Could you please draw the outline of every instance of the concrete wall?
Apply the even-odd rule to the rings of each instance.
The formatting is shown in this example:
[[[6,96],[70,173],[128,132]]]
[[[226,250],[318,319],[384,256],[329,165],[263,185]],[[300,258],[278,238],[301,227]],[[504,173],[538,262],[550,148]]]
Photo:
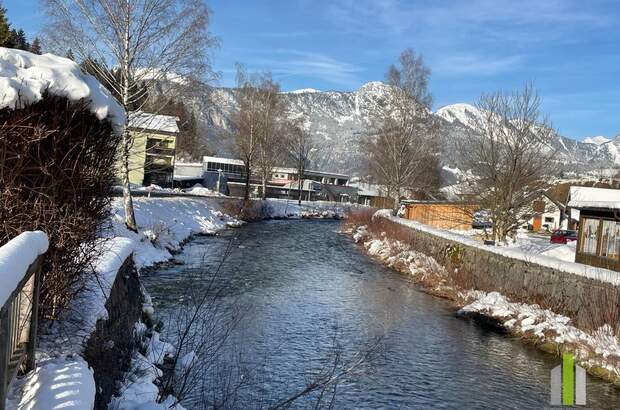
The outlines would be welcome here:
[[[604,313],[617,312],[620,307],[620,289],[610,284],[521,260],[515,259],[482,249],[469,246],[408,227],[382,218],[385,223],[393,225],[397,230],[406,231],[405,240],[416,250],[433,257],[453,274],[456,280],[467,284],[466,288],[473,288],[486,291],[498,291],[515,301],[532,304],[536,304],[572,318],[578,327],[589,328],[605,322]]]

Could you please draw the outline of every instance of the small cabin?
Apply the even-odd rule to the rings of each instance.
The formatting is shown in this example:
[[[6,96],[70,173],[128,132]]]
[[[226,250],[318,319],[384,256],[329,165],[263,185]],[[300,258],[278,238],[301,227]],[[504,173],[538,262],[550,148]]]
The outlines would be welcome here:
[[[613,270],[620,271],[620,190],[588,187],[571,187],[568,206],[572,209],[574,215],[577,210],[579,214],[579,229],[575,261],[580,263]]]
[[[449,201],[423,201],[411,200],[409,201],[402,201],[406,208],[405,215],[406,218],[440,229],[459,230],[463,231],[472,229],[473,217],[475,212],[480,206],[468,203]]]

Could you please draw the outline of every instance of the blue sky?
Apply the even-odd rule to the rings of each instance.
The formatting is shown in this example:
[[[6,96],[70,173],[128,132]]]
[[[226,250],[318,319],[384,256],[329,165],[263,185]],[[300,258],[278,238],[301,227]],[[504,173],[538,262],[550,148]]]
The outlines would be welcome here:
[[[430,87],[435,99],[434,108],[458,102],[474,103],[481,93],[520,87],[528,80],[534,81],[544,100],[544,110],[562,134],[580,139],[592,135],[614,136],[620,132],[620,31],[620,4],[616,1],[527,0],[411,1],[387,0],[306,0],[271,1],[212,0],[207,2],[213,11],[211,31],[221,40],[221,47],[213,52],[214,67],[221,73],[220,85],[234,85],[234,62],[244,63],[249,70],[271,70],[284,89],[313,88],[324,90],[354,90],[366,82],[383,79],[386,69],[404,48],[411,47],[423,55],[433,72]],[[44,19],[36,0],[3,0],[11,21],[31,33],[37,33]]]

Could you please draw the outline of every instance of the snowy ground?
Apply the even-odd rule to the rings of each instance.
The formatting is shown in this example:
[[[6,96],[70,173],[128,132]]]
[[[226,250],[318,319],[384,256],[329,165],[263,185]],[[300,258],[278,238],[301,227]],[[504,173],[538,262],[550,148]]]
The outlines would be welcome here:
[[[179,250],[185,240],[196,234],[214,234],[227,228],[241,226],[243,222],[225,214],[221,200],[217,197],[157,197],[134,197],[134,207],[139,233],[128,230],[124,224],[124,213],[121,198],[114,198],[109,226],[103,235],[99,247],[101,253],[95,265],[97,276],[80,297],[73,301],[72,308],[67,310],[59,325],[43,336],[37,353],[38,365],[37,369],[11,385],[7,409],[48,409],[53,408],[80,409],[91,408],[94,401],[94,381],[92,372],[81,356],[83,347],[94,329],[98,319],[106,319],[108,314],[105,305],[119,269],[127,257],[132,254],[136,267],[140,270],[171,259],[174,251]],[[176,399],[170,397],[163,403],[157,404],[158,387],[153,383],[160,373],[156,365],[161,363],[164,357],[174,352],[174,347],[160,339],[158,332],[153,332],[147,342],[146,356],[135,352],[127,378],[123,383],[123,396],[112,403],[113,409],[182,409],[180,405],[172,406]],[[346,206],[327,202],[303,202],[301,208],[296,202],[283,200],[266,200],[268,217],[281,218],[325,218],[344,217]],[[146,329],[144,324],[138,322],[134,331],[137,336],[143,335]],[[154,314],[147,294],[144,309],[145,314]]]
[[[551,243],[549,235],[540,234],[528,232],[519,232],[515,241],[507,246],[521,251],[527,254],[541,255],[558,259],[567,262],[575,262],[576,240],[566,244]]]

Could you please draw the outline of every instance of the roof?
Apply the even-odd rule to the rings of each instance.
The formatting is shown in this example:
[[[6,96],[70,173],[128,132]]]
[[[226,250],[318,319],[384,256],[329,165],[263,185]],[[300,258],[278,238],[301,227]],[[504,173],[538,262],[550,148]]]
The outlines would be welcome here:
[[[580,209],[586,208],[609,209],[620,209],[620,190],[616,189],[598,188],[589,187],[571,186],[570,189],[570,199],[568,205],[570,207]]]
[[[177,122],[180,118],[173,116],[147,113],[139,111],[129,113],[129,119],[128,126],[131,128],[164,132],[171,133],[179,133]]]
[[[381,185],[362,182],[357,181],[349,185],[358,188],[358,195],[362,196],[377,197],[386,197],[387,195],[385,187]]]
[[[412,205],[418,204],[429,205],[478,205],[474,203],[466,201],[441,200],[440,200],[400,200],[401,204]]]
[[[210,156],[204,156],[203,159],[204,163],[209,162],[225,164],[239,165],[243,166],[244,164],[242,160],[229,158]],[[303,173],[307,176],[313,175],[317,176],[321,176],[337,178],[342,179],[349,179],[349,175],[336,173],[305,169]],[[289,167],[274,167],[273,172],[292,173],[297,173],[297,169]]]
[[[210,162],[223,164],[227,164],[238,165],[243,166],[244,165],[243,161],[239,159],[235,159],[220,157],[208,156],[204,156],[203,158],[203,162],[205,163]]]

